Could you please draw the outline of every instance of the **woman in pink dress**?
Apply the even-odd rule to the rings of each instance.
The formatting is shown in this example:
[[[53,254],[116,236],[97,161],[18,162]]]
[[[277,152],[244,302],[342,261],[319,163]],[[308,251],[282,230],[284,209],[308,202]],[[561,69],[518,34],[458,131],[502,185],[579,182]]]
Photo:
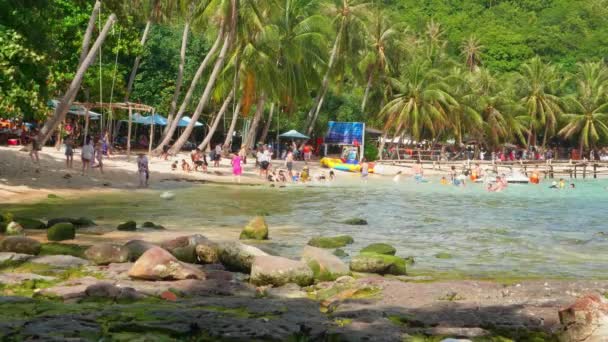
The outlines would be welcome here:
[[[239,154],[234,154],[231,163],[232,163],[233,175],[238,183],[240,183],[240,179],[242,174],[241,157],[240,158]]]

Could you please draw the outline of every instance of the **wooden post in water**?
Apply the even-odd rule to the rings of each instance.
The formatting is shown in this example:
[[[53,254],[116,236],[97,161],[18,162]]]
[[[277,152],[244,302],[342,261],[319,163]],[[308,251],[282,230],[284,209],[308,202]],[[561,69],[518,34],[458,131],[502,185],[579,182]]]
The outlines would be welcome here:
[[[578,166],[576,163],[574,166],[574,177],[576,180],[577,176],[577,170]]]
[[[554,171],[553,166],[551,163],[549,166],[550,173],[549,174],[551,179],[555,178],[554,177]]]
[[[584,164],[583,167],[583,179],[587,178],[586,177],[586,174],[587,164]]]
[[[597,177],[597,163],[594,163],[593,166],[593,178],[596,179]]]

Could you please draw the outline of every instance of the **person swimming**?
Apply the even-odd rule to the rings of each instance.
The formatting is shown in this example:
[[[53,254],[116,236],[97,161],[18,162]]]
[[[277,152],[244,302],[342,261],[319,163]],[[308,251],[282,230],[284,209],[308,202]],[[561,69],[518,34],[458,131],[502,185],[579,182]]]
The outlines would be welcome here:
[[[444,176],[443,175],[440,181],[440,184],[443,185],[448,185],[449,183],[448,179]]]
[[[555,181],[553,181],[551,185],[551,186],[548,187],[551,189],[558,189],[558,183]]]

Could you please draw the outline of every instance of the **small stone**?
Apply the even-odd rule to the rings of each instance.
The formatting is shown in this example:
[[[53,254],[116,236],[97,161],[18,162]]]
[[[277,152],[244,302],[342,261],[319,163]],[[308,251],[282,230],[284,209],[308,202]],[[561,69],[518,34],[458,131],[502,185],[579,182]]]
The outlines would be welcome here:
[[[35,255],[39,254],[41,250],[41,244],[36,240],[30,238],[19,236],[10,236],[3,239],[0,243],[0,251],[5,252],[9,252],[22,254]]]
[[[348,274],[349,270],[348,266],[337,257],[326,250],[310,246],[305,246],[302,253],[302,261],[308,264],[309,267],[313,270],[315,279],[323,281],[329,281]]]
[[[313,271],[303,262],[276,256],[256,256],[252,264],[250,280],[254,285],[266,285],[281,286],[290,283],[294,283],[302,286],[306,286],[312,284],[314,277]]]
[[[441,252],[436,254],[435,253],[435,258],[442,259],[451,259],[452,257],[453,256],[449,253],[445,252]]]
[[[144,252],[153,247],[158,247],[151,243],[141,240],[131,240],[124,245],[128,252],[128,257],[129,261],[136,261]]]
[[[0,266],[4,263],[10,262],[19,263],[24,262],[32,258],[33,256],[34,255],[18,253],[10,252],[0,252]],[[0,246],[0,250],[2,249]]]
[[[388,244],[384,243],[374,243],[367,246],[360,251],[362,253],[367,253],[365,252],[387,255],[395,255],[396,253],[396,249],[392,246]]]
[[[196,254],[199,262],[203,264],[216,264],[220,262],[219,260],[218,245],[211,241],[206,241],[204,242],[200,242],[195,248]]]
[[[8,223],[5,230],[5,234],[10,236],[11,235],[15,236],[18,235],[24,235],[24,228],[18,223],[14,221]]]
[[[137,228],[136,222],[134,221],[128,221],[123,223],[122,223],[117,226],[117,230],[122,231],[135,231]]]
[[[194,235],[177,237],[178,238],[161,243],[161,247],[168,251],[175,256],[178,260],[189,263],[196,263],[197,259],[196,246],[204,243],[208,240],[203,236],[199,234]]]
[[[47,230],[47,239],[50,241],[57,241],[70,240],[75,238],[75,228],[73,224],[69,223],[57,223]]]
[[[115,299],[121,294],[121,289],[114,285],[110,283],[106,282],[101,282],[88,286],[85,291],[86,296],[94,298],[102,298]]]
[[[351,260],[350,267],[351,270],[357,272],[374,273],[381,274],[406,275],[406,265],[404,259],[394,256],[370,253],[363,253],[356,256]]]
[[[241,233],[239,239],[244,240],[250,239],[253,240],[268,240],[268,227],[265,220],[263,216],[257,216],[251,220],[245,227]]]
[[[328,248],[326,249],[343,247],[354,242],[354,240],[351,236],[345,235],[340,236],[330,237],[316,237],[309,240],[308,245],[321,248]]]
[[[159,247],[154,247],[147,250],[135,263],[128,273],[131,278],[150,280],[168,280],[191,279],[206,279],[205,274],[200,270],[190,265],[180,262],[171,254],[165,250]]]
[[[61,268],[69,268],[90,265],[90,262],[87,260],[69,255],[49,255],[47,256],[42,256],[31,259],[31,263],[44,264]]]
[[[353,225],[367,225],[368,223],[365,219],[359,218],[351,218],[343,221],[344,224]]]
[[[91,261],[97,265],[107,265],[111,263],[123,263],[129,261],[129,250],[123,246],[104,243],[90,246],[84,253],[87,259]]]
[[[228,270],[246,273],[250,273],[253,261],[256,256],[266,256],[268,254],[255,247],[237,242],[229,242],[218,244],[218,248],[219,260]]]
[[[176,294],[170,291],[165,291],[161,293],[160,297],[165,300],[170,301],[177,301],[178,298]]]

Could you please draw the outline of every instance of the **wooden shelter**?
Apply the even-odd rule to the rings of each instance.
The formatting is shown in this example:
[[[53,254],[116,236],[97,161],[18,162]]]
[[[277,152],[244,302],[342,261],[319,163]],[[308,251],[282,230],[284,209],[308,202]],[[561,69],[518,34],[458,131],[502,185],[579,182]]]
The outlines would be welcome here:
[[[72,105],[76,106],[80,106],[85,108],[87,112],[91,109],[96,108],[121,109],[128,110],[129,117],[128,124],[127,147],[127,156],[130,157],[131,147],[131,139],[132,119],[133,111],[143,112],[147,112],[154,114],[155,108],[144,104],[128,102],[113,102],[109,103],[103,102],[73,102]],[[89,118],[87,114],[85,124],[85,141],[88,131]],[[152,125],[150,135],[151,135],[149,143],[149,151],[151,148],[154,128]]]

